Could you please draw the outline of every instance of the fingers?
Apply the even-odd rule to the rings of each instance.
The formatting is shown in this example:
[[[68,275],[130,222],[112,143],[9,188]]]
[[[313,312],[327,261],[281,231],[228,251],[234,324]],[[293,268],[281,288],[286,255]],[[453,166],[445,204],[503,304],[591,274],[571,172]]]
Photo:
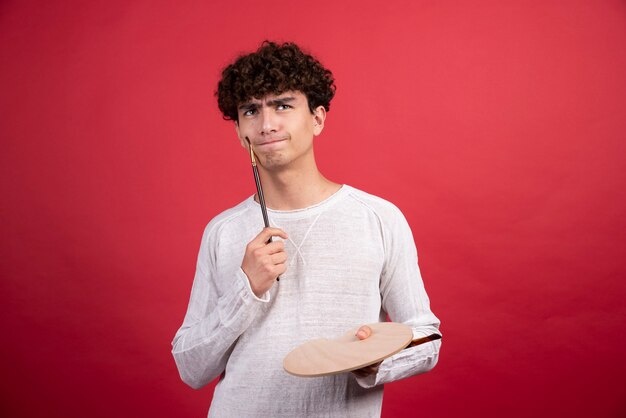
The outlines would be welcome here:
[[[359,377],[364,378],[374,373],[369,370],[369,368],[363,368],[361,369],[354,370],[351,372],[355,375]]]
[[[279,252],[277,252],[273,254],[271,254],[271,260],[274,265],[284,265],[284,264],[287,260],[287,253],[283,251]]]
[[[281,275],[283,275],[286,271],[286,264],[282,263],[283,264],[279,264],[275,265],[275,267],[271,275],[269,275],[275,279],[273,280],[279,279]]]
[[[380,366],[382,362],[380,362],[355,370],[353,370],[352,373],[359,377],[366,377],[373,374],[377,373]]]
[[[284,248],[284,242],[280,241],[273,241],[268,243],[269,237],[280,237],[287,240],[287,234],[282,230],[278,228],[265,228],[254,238],[247,245],[241,267],[248,278],[252,291],[259,297],[273,286],[279,276],[286,272],[286,268],[287,254]]]
[[[262,247],[267,254],[274,254],[282,252],[284,252],[284,243],[281,241],[274,241],[268,244],[267,244]]]
[[[355,334],[359,340],[363,340],[371,336],[372,332],[371,328],[369,326],[365,325],[359,328]]]
[[[284,239],[288,238],[287,234],[281,229],[277,228],[266,227],[249,243],[258,246],[264,246],[268,241],[272,237],[280,237]]]

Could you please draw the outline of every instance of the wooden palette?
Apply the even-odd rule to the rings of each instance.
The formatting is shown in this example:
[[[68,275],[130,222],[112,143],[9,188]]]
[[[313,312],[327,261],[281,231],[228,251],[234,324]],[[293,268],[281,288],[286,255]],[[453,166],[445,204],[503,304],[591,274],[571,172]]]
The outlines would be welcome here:
[[[413,336],[411,328],[403,324],[391,322],[368,324],[372,331],[371,336],[361,341],[356,337],[357,327],[336,340],[320,339],[314,340],[304,343],[293,350],[284,358],[283,366],[286,371],[293,375],[303,377],[312,377],[327,376],[355,370],[378,362],[402,350],[410,344]]]

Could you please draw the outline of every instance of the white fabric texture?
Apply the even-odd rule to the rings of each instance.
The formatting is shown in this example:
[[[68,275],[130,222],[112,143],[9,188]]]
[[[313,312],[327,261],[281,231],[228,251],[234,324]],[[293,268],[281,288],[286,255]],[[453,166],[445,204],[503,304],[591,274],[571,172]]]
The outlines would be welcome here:
[[[417,254],[410,228],[399,208],[384,200],[344,184],[339,191],[319,204],[301,210],[287,211],[268,210],[271,224],[286,231],[287,270],[270,290],[259,299],[252,293],[246,276],[240,267],[247,244],[262,230],[263,224],[260,207],[252,197],[215,217],[204,230],[188,309],[182,326],[175,335],[172,352],[182,379],[193,388],[201,388],[221,374],[209,412],[209,417],[380,417],[383,384],[430,370],[437,362],[440,340],[406,349],[384,361],[375,375],[358,379],[351,373],[315,378],[302,378],[289,375],[283,370],[282,359],[295,347],[311,339],[340,337],[348,330],[370,323],[390,320],[410,325],[416,338],[439,333],[439,320],[431,311],[417,263]]]

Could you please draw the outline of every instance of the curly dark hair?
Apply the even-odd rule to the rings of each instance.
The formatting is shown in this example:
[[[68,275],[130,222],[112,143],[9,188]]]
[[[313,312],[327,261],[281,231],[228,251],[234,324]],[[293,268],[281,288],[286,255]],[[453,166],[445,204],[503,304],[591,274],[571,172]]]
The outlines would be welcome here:
[[[295,43],[288,43],[278,44],[265,40],[256,52],[239,56],[234,63],[229,65],[224,69],[215,94],[224,119],[238,121],[238,106],[253,98],[261,98],[269,94],[280,94],[286,91],[299,91],[307,97],[309,109],[313,112],[318,106],[323,106],[328,111],[336,89],[332,72],[321,65],[319,61],[312,56],[303,52]]]

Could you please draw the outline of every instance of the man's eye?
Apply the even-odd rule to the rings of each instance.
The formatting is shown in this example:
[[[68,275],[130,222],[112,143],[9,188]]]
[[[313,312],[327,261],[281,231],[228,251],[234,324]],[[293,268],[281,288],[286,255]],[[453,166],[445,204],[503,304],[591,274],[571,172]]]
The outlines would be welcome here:
[[[292,106],[285,104],[280,104],[276,106],[277,110],[284,110],[292,108]]]
[[[256,113],[256,109],[247,109],[249,110],[245,110],[243,113],[244,116],[251,116],[255,114]]]

